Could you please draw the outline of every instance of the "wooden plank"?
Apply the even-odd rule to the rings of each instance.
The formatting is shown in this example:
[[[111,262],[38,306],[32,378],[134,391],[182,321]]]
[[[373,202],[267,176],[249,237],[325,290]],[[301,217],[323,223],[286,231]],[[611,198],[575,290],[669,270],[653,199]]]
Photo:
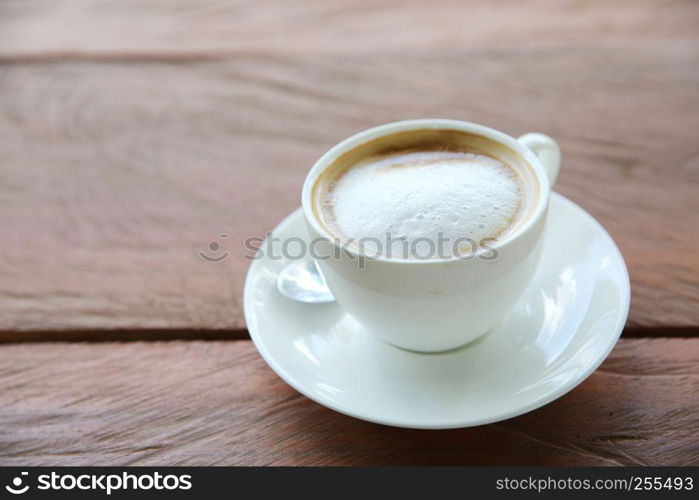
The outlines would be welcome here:
[[[502,2],[496,3],[449,1],[435,5],[423,2],[278,2],[160,1],[144,5],[107,0],[95,5],[86,1],[12,0],[0,3],[0,125],[0,218],[3,235],[0,257],[0,340],[12,340],[23,330],[40,339],[54,331],[118,329],[133,332],[193,331],[240,332],[245,328],[241,310],[242,281],[247,267],[243,239],[262,235],[297,205],[304,172],[332,144],[363,128],[398,119],[427,116],[460,118],[489,124],[515,135],[536,129],[560,139],[566,159],[557,189],[589,210],[610,230],[629,262],[633,297],[629,327],[692,332],[699,323],[699,236],[691,230],[699,221],[699,151],[694,132],[699,125],[697,68],[699,41],[695,28],[699,4],[689,1],[657,2]],[[196,254],[216,239],[232,256],[219,265],[204,263]]]
[[[694,135],[699,126],[695,57],[699,52],[660,46],[640,52],[634,48],[611,52],[600,49],[576,52],[530,50],[452,54],[356,57],[242,57],[210,62],[109,64],[85,63],[6,65],[0,75],[0,191],[0,212],[4,240],[0,250],[0,330],[127,329],[241,329],[245,327],[241,311],[242,285],[247,265],[244,238],[263,235],[299,204],[299,192],[306,171],[320,154],[337,141],[363,128],[398,119],[423,116],[462,118],[495,126],[514,135],[537,129],[559,138],[566,156],[557,189],[590,211],[613,234],[627,260],[632,280],[631,327],[693,327],[699,324],[699,235],[690,229],[699,224],[699,146]],[[220,264],[205,263],[197,255],[216,239],[231,256]]]
[[[9,465],[309,465],[424,465],[428,464],[593,465],[699,465],[699,339],[622,339],[605,364],[572,393],[533,413],[496,424],[469,429],[442,431],[419,431],[391,428],[359,421],[328,410],[296,393],[268,369],[249,341],[116,343],[82,344],[17,344],[0,346],[0,376],[4,382],[0,398],[0,465]]]
[[[699,6],[693,0],[608,2],[579,0],[564,0],[553,3],[542,0],[525,0],[496,2],[448,0],[437,3],[418,0],[336,0],[332,2],[269,0],[261,4],[255,0],[209,0],[202,2],[187,0],[153,0],[144,5],[138,2],[75,0],[6,0],[0,4],[0,56],[22,59],[158,57],[177,58],[234,53],[301,53],[394,53],[400,58],[413,51],[426,52],[437,50],[455,52],[471,49],[515,48],[524,45],[557,50],[572,46],[608,46],[618,43],[646,46],[671,41],[696,41],[696,22],[699,17]]]

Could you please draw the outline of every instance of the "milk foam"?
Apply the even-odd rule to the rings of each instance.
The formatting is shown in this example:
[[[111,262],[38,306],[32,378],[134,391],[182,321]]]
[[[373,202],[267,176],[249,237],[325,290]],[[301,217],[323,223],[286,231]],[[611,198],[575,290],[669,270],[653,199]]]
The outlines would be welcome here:
[[[446,256],[454,255],[452,241],[469,237],[479,243],[485,238],[498,238],[513,224],[517,217],[523,197],[518,176],[511,167],[489,156],[464,152],[413,152],[390,155],[367,160],[351,167],[339,175],[327,189],[323,203],[323,210],[331,230],[343,239],[377,239],[384,244],[380,247],[370,242],[365,244],[364,249],[377,255],[411,258],[400,253],[405,241],[414,246],[414,253],[422,259],[434,246],[428,241],[437,242],[439,233],[448,243],[443,246]],[[387,234],[391,235],[393,250],[386,249]],[[467,244],[467,251],[471,251],[471,245]]]

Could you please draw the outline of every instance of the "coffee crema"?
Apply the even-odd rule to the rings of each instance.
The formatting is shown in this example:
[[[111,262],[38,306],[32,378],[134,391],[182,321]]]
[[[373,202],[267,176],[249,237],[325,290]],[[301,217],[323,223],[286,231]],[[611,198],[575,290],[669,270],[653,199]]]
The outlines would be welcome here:
[[[442,259],[470,253],[486,244],[503,240],[525,219],[533,200],[534,177],[517,153],[500,144],[480,136],[458,131],[426,129],[392,134],[361,145],[342,155],[326,168],[314,184],[312,196],[316,216],[331,234],[368,255],[404,259]]]

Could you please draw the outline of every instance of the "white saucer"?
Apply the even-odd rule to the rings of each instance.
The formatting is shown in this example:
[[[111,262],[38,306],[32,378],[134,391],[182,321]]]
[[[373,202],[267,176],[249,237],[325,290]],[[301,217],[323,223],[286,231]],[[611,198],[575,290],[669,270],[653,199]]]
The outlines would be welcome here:
[[[623,258],[612,239],[597,221],[572,202],[552,192],[541,267],[524,296],[498,327],[474,343],[448,353],[422,354],[405,351],[385,343],[368,332],[336,304],[306,304],[294,302],[280,295],[276,287],[277,274],[289,261],[264,257],[252,263],[245,285],[245,315],[250,335],[260,353],[273,370],[291,386],[314,401],[347,415],[377,423],[410,428],[454,428],[485,424],[513,417],[540,407],[565,394],[584,380],[602,363],[618,340],[627,317],[630,298],[629,278]],[[297,237],[308,240],[300,208],[286,218],[272,233],[281,238]]]

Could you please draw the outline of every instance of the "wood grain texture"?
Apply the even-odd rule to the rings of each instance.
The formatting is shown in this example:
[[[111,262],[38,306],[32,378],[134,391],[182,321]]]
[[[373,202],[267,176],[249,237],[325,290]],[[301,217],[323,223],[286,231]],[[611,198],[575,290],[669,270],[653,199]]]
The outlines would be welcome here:
[[[267,367],[248,341],[86,344],[21,344],[0,346],[0,376],[4,382],[0,398],[0,465],[272,465],[378,465],[399,464],[618,465],[699,465],[699,339],[622,339],[608,360],[590,378],[566,396],[530,414],[496,424],[468,429],[441,431],[419,431],[391,428],[359,421],[328,410],[293,391]]]
[[[510,49],[523,46],[560,50],[577,46],[612,47],[618,42],[646,46],[669,42],[694,42],[699,6],[692,0],[632,0],[610,3],[603,0],[507,0],[496,2],[477,0],[443,0],[432,2],[417,0],[336,0],[329,2],[270,0],[261,3],[255,0],[152,0],[146,3],[117,0],[6,0],[0,4],[0,54],[8,58],[26,59],[81,58],[177,58],[226,54],[353,53],[371,54],[393,52],[399,57],[413,51],[439,51],[458,52],[473,49]]]
[[[3,232],[0,259],[0,338],[14,339],[20,331],[40,332],[115,329],[145,332],[152,330],[239,331],[245,327],[241,307],[243,278],[248,265],[243,239],[263,235],[299,204],[299,191],[306,171],[325,150],[348,135],[373,125],[405,118],[440,116],[481,122],[515,135],[537,129],[560,140],[565,158],[557,189],[590,211],[613,235],[628,262],[632,280],[631,328],[693,328],[699,326],[699,237],[693,229],[699,222],[699,43],[696,2],[523,2],[486,3],[364,2],[155,2],[11,1],[0,3],[0,214]],[[220,264],[205,263],[197,255],[216,239],[231,256]]]

